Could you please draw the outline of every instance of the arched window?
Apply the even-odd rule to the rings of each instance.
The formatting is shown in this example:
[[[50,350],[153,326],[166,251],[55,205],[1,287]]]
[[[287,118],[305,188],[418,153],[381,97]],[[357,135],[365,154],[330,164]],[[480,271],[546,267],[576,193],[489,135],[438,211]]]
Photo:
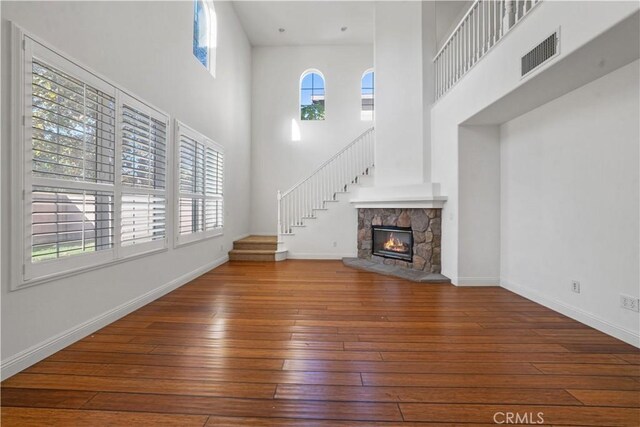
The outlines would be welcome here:
[[[300,85],[300,102],[301,120],[325,120],[325,81],[323,76],[318,70],[311,70],[304,73],[301,78]]]
[[[211,73],[215,78],[216,60],[217,36],[217,18],[213,2],[209,0],[194,0],[194,18],[193,41],[193,54]]]
[[[374,110],[374,96],[375,92],[374,87],[374,70],[366,70],[362,77],[361,84],[361,120],[373,120]]]

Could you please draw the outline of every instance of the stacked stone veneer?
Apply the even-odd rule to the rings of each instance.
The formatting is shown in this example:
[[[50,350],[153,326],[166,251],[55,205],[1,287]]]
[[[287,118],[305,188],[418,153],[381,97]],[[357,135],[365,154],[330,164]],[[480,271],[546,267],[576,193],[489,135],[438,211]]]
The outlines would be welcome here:
[[[441,209],[402,209],[380,208],[363,208],[358,210],[358,257],[381,263],[400,266],[432,273],[440,273],[441,269]],[[413,252],[413,262],[391,259],[372,255],[372,225],[383,226],[411,227],[414,241]]]

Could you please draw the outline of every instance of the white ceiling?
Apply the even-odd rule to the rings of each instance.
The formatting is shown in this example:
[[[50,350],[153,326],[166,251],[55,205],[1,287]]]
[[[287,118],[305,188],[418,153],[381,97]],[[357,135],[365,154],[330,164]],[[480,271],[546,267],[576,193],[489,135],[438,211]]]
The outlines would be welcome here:
[[[243,27],[252,45],[257,46],[305,45],[373,44],[374,31],[374,3],[369,1],[233,1],[233,5]],[[347,31],[341,31],[341,27],[347,26]],[[284,32],[278,32],[279,28],[285,28]]]

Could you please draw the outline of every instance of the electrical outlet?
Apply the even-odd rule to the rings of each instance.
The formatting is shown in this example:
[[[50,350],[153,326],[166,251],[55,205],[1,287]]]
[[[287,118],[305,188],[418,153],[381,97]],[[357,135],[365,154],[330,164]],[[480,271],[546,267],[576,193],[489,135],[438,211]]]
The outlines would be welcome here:
[[[224,244],[221,244],[220,247],[220,252],[223,252],[224,250]]]
[[[578,281],[572,281],[571,290],[575,293],[580,293],[580,282]]]
[[[337,247],[337,242],[335,241],[334,240],[333,245],[334,248]]]
[[[635,297],[632,297],[627,295],[621,294],[621,307],[632,311],[639,312],[640,312],[640,299]]]

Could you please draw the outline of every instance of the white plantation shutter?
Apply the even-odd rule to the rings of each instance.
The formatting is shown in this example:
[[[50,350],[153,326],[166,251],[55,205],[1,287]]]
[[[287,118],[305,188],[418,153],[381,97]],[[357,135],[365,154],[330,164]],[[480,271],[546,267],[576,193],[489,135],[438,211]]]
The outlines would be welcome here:
[[[14,48],[19,50],[22,60],[14,64],[17,72],[13,73],[19,114],[14,148],[16,201],[13,211],[23,232],[15,238],[16,255],[12,254],[12,261],[21,262],[23,268],[17,269],[13,289],[132,256],[166,248],[168,223],[168,171],[169,119],[167,115],[130,95],[83,67],[18,31]],[[204,219],[204,198],[201,202]]]
[[[133,98],[125,94],[121,94],[120,122],[121,126],[121,195],[120,238],[124,253],[146,251],[166,246],[167,200],[166,178],[167,174],[167,145],[168,117]]]
[[[211,230],[223,227],[223,175],[224,155],[222,152],[207,146],[206,151],[205,191],[205,213],[204,224],[205,230]]]
[[[179,160],[178,167],[179,186],[178,184],[177,237],[178,243],[185,243],[215,235],[221,234],[223,230],[223,198],[224,156],[222,147],[182,123],[176,122],[176,138],[178,142],[177,156]]]
[[[53,275],[63,269],[96,264],[113,257],[114,241],[114,220],[116,125],[116,88],[38,44],[26,39],[24,68],[26,77],[24,82],[25,104],[24,136],[27,142],[25,155],[28,166],[24,169],[25,257],[23,272],[24,281],[34,277]]]
[[[114,184],[115,127],[115,98],[35,58],[32,65],[32,123],[33,175],[39,177]]]

